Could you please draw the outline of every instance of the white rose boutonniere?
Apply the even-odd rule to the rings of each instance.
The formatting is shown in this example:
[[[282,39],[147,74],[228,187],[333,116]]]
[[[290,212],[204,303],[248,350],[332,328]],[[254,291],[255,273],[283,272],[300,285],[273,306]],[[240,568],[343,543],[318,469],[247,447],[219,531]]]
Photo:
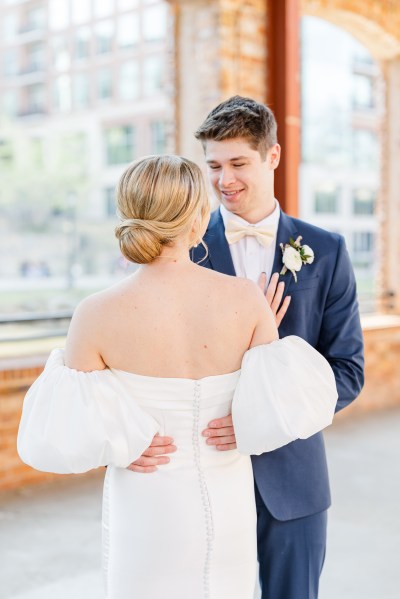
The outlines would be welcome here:
[[[288,244],[280,244],[282,252],[282,260],[284,265],[280,273],[283,276],[288,270],[292,273],[296,283],[297,281],[297,272],[301,270],[303,264],[311,264],[314,260],[314,251],[307,245],[301,245],[301,235],[294,241],[291,237]]]

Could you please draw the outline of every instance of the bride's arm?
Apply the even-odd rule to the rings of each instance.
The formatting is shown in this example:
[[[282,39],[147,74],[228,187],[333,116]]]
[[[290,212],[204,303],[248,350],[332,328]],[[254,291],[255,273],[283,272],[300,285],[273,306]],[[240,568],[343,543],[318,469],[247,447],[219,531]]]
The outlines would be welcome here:
[[[263,293],[259,288],[255,288],[252,298],[251,310],[255,320],[253,333],[250,344],[248,349],[259,345],[271,343],[273,341],[279,339],[278,331],[274,315],[269,304],[265,300]]]
[[[64,357],[66,366],[73,369],[86,372],[97,370],[102,370],[106,368],[105,364],[100,353],[101,341],[101,331],[104,325],[104,318],[101,300],[95,295],[87,298],[80,303],[75,310],[71,321],[67,337]]]

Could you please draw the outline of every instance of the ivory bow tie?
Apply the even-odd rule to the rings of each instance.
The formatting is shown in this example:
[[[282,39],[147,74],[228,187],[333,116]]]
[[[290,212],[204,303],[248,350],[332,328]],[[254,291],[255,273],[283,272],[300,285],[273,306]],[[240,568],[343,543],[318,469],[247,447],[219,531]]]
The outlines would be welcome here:
[[[256,238],[259,244],[265,247],[269,247],[275,238],[275,232],[269,227],[257,227],[249,225],[243,225],[231,219],[227,224],[225,230],[225,235],[229,244],[233,244],[237,242],[245,236],[252,236]]]

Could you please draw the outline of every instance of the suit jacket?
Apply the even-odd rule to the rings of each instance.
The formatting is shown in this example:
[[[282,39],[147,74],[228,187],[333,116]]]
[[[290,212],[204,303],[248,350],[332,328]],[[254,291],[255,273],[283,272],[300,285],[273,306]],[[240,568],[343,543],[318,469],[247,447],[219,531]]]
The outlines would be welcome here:
[[[337,410],[342,409],[356,398],[363,385],[363,340],[357,301],[355,278],[343,237],[326,231],[289,216],[281,212],[277,236],[273,272],[280,272],[283,266],[280,246],[301,235],[303,243],[311,247],[315,255],[314,263],[300,268],[297,284],[289,271],[279,279],[285,281],[285,295],[292,295],[291,303],[279,329],[280,338],[293,334],[303,338],[320,352],[329,362],[334,372],[339,396]],[[274,451],[257,456],[252,456],[253,470],[258,489],[265,504],[275,518],[281,520],[288,520],[315,514],[328,508],[330,504],[330,492],[323,435],[319,433],[306,440],[298,440]],[[226,240],[222,217],[219,210],[212,213],[204,241],[208,248],[208,255],[201,265],[229,275],[236,276],[228,244]],[[192,251],[192,260],[198,262],[206,255],[203,246],[199,246]]]

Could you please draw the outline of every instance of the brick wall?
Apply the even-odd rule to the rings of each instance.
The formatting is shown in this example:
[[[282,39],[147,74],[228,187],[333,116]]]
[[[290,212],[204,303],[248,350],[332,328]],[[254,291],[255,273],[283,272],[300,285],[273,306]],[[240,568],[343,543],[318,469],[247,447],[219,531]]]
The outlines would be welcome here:
[[[31,384],[42,370],[45,357],[28,360],[16,359],[0,363],[0,490],[8,489],[69,475],[56,475],[38,472],[23,464],[19,458],[16,449],[16,439],[24,395]],[[348,408],[338,414],[337,419],[353,417],[369,411],[400,407],[400,378],[399,374],[400,346],[400,319],[388,321],[379,317],[379,322],[373,321],[368,323],[364,330],[366,353],[366,385],[360,397]]]

